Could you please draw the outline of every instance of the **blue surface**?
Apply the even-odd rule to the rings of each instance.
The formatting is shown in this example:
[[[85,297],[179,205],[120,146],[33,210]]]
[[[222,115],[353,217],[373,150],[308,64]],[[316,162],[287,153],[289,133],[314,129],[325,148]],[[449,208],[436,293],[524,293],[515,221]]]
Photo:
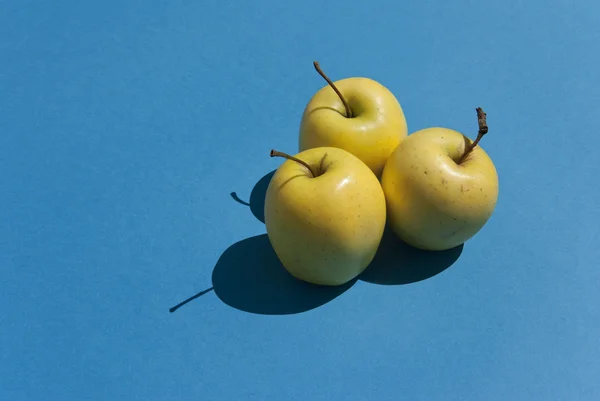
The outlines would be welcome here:
[[[144,2],[12,1],[0,1],[0,270],[0,400],[384,400],[596,400],[600,398],[600,292],[598,112],[600,97],[598,2],[594,1],[390,1],[364,2],[200,1]],[[299,121],[306,102],[324,83],[311,66],[315,59],[332,79],[361,75],[379,80],[397,95],[405,111],[410,132],[438,124],[476,136],[475,106],[486,110],[491,131],[481,143],[496,164],[501,180],[497,211],[483,230],[457,253],[434,256],[402,247],[388,236],[372,267],[352,285],[325,292],[289,280],[268,246],[260,210],[266,175],[282,162],[268,157],[269,149],[296,152]],[[210,290],[170,313],[168,309],[203,290]],[[405,267],[385,272],[395,262]]]

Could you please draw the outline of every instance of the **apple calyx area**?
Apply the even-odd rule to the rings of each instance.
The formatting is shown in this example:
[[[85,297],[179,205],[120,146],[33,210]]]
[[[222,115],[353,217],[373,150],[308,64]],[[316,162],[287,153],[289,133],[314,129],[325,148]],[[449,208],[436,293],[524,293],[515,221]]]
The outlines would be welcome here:
[[[314,61],[313,64],[316,71],[323,77],[336,93],[342,102],[344,106],[346,111],[346,115],[345,117],[349,118],[353,118],[354,116],[351,109],[349,105],[338,89],[334,84],[321,69],[319,64],[318,61]]]
[[[316,169],[308,163],[298,158],[285,153],[274,150],[270,150],[270,157],[282,157],[300,164],[307,169],[311,173],[311,178],[315,178],[321,175],[325,172],[324,169],[324,162],[327,156],[327,153],[324,154],[320,162],[318,169]]]
[[[478,133],[477,137],[474,142],[470,144],[458,162],[460,165],[478,144],[483,137],[488,132],[488,128],[486,119],[487,115],[480,106],[476,108],[478,120]]]

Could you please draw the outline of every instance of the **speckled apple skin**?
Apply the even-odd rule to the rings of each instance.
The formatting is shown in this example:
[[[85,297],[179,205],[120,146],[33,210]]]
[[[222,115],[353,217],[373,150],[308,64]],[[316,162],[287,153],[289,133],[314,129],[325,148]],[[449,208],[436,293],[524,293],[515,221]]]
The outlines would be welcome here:
[[[394,151],[385,166],[381,181],[386,199],[389,224],[394,232],[403,240],[414,247],[426,250],[446,250],[464,243],[480,231],[490,218],[496,206],[499,192],[499,183],[497,171],[491,159],[479,144],[460,165],[456,163],[472,141],[457,131],[445,128],[434,127],[421,130],[409,135]]]
[[[353,279],[363,272],[373,259],[381,241],[386,221],[386,205],[383,190],[379,181],[370,168],[354,155],[342,149],[329,147],[318,147],[301,152],[295,156],[316,168],[324,171],[322,175],[313,178],[308,169],[295,161],[285,160],[272,177],[266,193],[265,206],[265,221],[268,237],[279,259],[287,271],[298,279],[314,284],[334,286],[343,284]]]
[[[305,107],[299,130],[299,150],[303,151],[311,148],[327,146],[344,149],[356,156],[369,166],[376,176],[380,177],[386,162],[393,151],[408,134],[407,122],[402,107],[393,93],[380,83],[372,79],[363,77],[355,77],[338,80],[333,83],[346,99],[353,113],[353,118],[347,118],[345,108],[339,97],[333,89],[327,85],[318,90]]]

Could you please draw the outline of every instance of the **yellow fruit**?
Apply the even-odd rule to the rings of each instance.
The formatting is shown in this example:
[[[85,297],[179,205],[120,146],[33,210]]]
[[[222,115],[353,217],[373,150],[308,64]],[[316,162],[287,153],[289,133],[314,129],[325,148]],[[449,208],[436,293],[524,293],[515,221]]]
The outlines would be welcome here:
[[[386,162],[392,152],[407,135],[408,131],[403,109],[391,91],[373,79],[361,77],[356,77],[339,80],[333,83],[342,96],[338,95],[331,85],[324,86],[312,97],[305,108],[300,125],[299,138],[299,150],[303,151],[314,147],[336,147],[346,150],[361,159],[373,172],[379,178]],[[352,115],[348,117],[342,98],[347,102]]]
[[[279,259],[287,271],[300,280],[319,285],[341,285],[357,277],[371,262],[381,241],[386,220],[386,208],[384,194],[379,181],[370,169],[356,157],[343,149],[328,147],[317,147],[301,152],[294,157],[308,164],[315,173],[316,177],[301,163],[288,159],[278,168],[268,186],[265,202],[265,221],[268,237]]]
[[[407,243],[418,248],[428,250],[446,250],[464,243],[481,230],[493,213],[497,202],[499,187],[497,171],[488,154],[478,144],[461,164],[457,163],[472,141],[462,134],[451,129],[435,127],[421,130],[410,135],[397,147],[387,162],[381,180],[386,198],[389,223],[394,232]]]

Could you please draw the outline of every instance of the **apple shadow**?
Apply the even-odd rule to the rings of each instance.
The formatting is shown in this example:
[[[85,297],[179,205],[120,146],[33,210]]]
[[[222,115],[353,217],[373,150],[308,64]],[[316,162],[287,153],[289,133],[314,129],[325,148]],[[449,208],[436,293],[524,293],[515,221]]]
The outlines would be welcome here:
[[[426,251],[415,248],[407,244],[398,238],[387,225],[380,246],[373,261],[358,278],[363,281],[383,285],[400,285],[414,283],[428,279],[442,272],[454,264],[461,255],[463,248],[462,244],[454,248],[444,251]]]
[[[214,291],[221,301],[235,309],[256,314],[273,315],[284,315],[301,313],[314,309],[331,301],[352,287],[356,279],[342,286],[333,287],[312,285],[297,279],[285,270],[272,248],[267,235],[262,234],[238,242],[228,248],[220,257],[213,271],[212,280]]]
[[[260,222],[265,223],[264,208],[266,193],[270,182],[276,170],[273,170],[262,177],[254,186],[251,192],[250,199],[249,203],[245,202],[239,198],[236,192],[231,192],[232,198],[239,203],[250,207],[250,209],[253,214]]]

